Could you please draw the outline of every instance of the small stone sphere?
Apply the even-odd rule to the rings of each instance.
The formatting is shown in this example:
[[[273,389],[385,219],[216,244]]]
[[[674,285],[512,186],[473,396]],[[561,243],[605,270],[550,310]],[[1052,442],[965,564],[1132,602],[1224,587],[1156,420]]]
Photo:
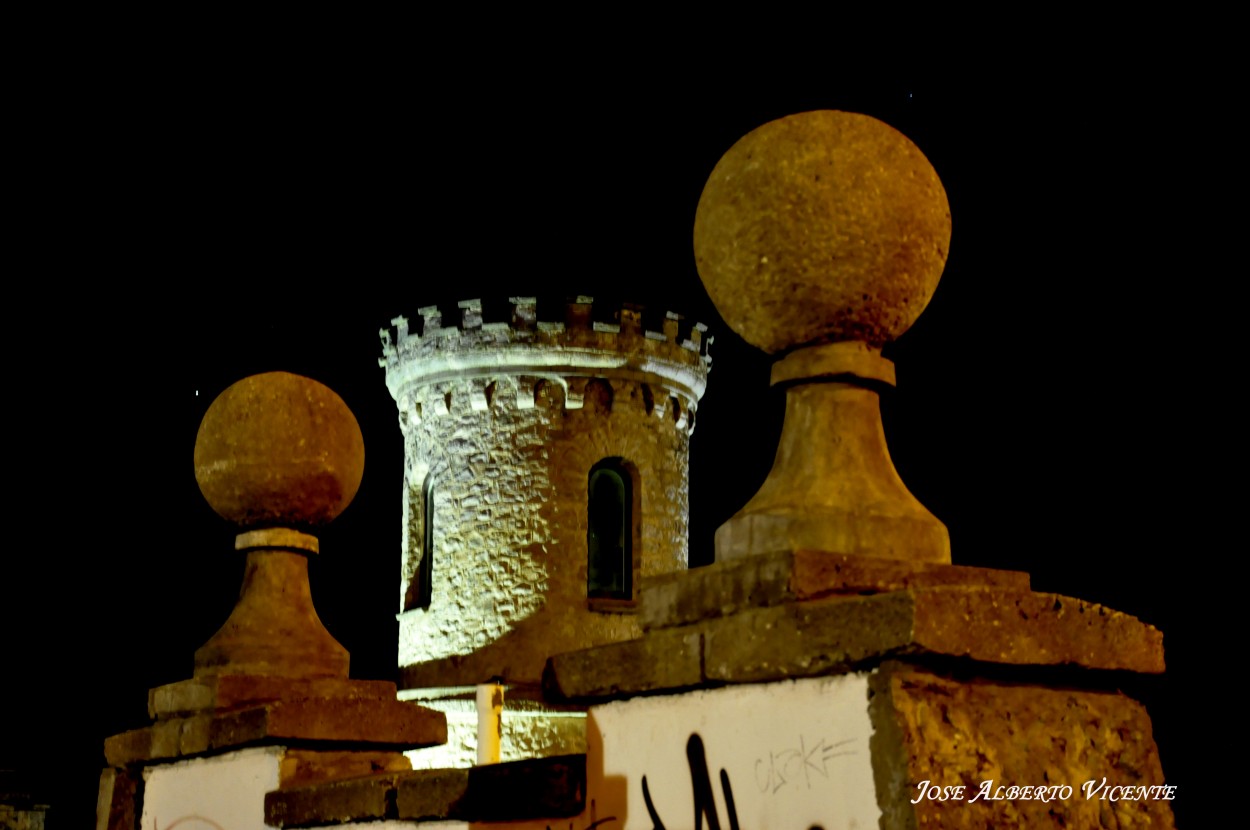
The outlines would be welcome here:
[[[912,325],[931,299],[946,262],[952,223],[945,191],[934,169],[918,148],[897,130],[869,116],[837,111],[813,111],[769,122],[747,134],[723,155],[707,181],[696,212],[694,235],[695,262],[707,292],[727,324],[746,340],[771,354],[824,342],[856,340],[879,345],[897,338]]]
[[[328,523],[346,508],[358,491],[364,468],[364,440],[353,413],[336,393],[317,381],[283,371],[250,376],[231,385],[213,401],[201,422],[194,451],[195,474],[202,494],[217,513],[242,527],[315,527]]]

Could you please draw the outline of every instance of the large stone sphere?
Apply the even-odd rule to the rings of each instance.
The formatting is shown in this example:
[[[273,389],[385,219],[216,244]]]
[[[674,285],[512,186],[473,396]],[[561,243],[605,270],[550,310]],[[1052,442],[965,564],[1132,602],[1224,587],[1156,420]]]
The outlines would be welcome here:
[[[816,111],[794,115],[765,124],[740,139],[719,161],[705,185],[695,216],[694,245],[697,268],[708,293],[726,322],[747,341],[771,353],[824,342],[856,340],[879,345],[897,338],[918,318],[933,294],[945,264],[951,233],[951,217],[946,195],[937,174],[919,149],[896,129],[868,116],[837,111]]]
[[[362,478],[364,463],[363,437],[353,413],[336,393],[319,382],[290,373],[274,372],[245,377],[222,392],[211,404],[199,427],[194,453],[195,474],[203,495],[217,513],[245,528],[270,526],[313,527],[325,524],[341,513],[354,498]]]

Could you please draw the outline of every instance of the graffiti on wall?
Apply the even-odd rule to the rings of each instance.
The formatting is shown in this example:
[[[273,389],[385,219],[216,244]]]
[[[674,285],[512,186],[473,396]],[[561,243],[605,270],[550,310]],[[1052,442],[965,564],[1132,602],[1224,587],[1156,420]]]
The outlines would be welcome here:
[[[776,793],[788,786],[810,788],[829,780],[830,768],[829,762],[833,759],[854,753],[852,739],[832,740],[821,738],[813,743],[800,733],[795,745],[779,750],[770,750],[766,757],[757,758],[754,765],[755,782],[761,793]]]
[[[602,778],[628,782],[615,802],[598,792],[603,813],[620,816],[623,830],[734,830],[757,827],[836,830],[877,827],[879,817],[868,742],[873,730],[867,712],[868,695],[866,674],[750,686],[737,686],[667,697],[638,698],[593,708],[589,725],[598,731],[593,745],[602,747]]]

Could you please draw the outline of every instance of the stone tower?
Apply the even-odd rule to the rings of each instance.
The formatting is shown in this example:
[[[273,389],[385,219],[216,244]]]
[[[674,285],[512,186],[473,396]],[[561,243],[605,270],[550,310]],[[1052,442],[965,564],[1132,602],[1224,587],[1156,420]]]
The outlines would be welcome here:
[[[646,327],[639,307],[595,307],[587,296],[559,306],[555,321],[540,321],[535,298],[511,298],[509,320],[484,321],[480,300],[460,301],[461,325],[444,326],[438,307],[422,308],[419,334],[401,316],[382,335],[387,385],[398,406],[405,447],[403,498],[399,655],[403,685],[409,688],[466,686],[500,678],[514,689],[539,684],[545,660],[552,654],[637,637],[641,632],[635,614],[641,578],[687,568],[688,443],[709,368],[704,325],[688,325],[671,312]]]

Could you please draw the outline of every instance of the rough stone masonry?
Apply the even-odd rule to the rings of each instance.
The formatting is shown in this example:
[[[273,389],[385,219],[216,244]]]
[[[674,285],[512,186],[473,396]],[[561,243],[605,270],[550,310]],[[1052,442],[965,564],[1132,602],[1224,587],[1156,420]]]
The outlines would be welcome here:
[[[399,655],[403,685],[414,688],[471,685],[496,676],[518,684],[538,684],[546,658],[555,653],[638,637],[641,632],[634,614],[640,578],[687,568],[689,438],[709,367],[703,325],[684,325],[676,314],[666,314],[658,331],[645,331],[639,308],[610,308],[611,323],[593,322],[591,298],[581,297],[560,309],[561,322],[538,322],[534,298],[514,298],[509,322],[483,322],[480,301],[461,302],[462,325],[445,327],[437,307],[422,309],[422,333],[411,332],[404,317],[382,334],[387,384],[398,405],[406,456],[401,543],[402,576]],[[595,464],[615,459],[632,480],[632,570],[629,595],[612,600],[588,598],[587,478]],[[422,564],[431,582],[422,597]]]

